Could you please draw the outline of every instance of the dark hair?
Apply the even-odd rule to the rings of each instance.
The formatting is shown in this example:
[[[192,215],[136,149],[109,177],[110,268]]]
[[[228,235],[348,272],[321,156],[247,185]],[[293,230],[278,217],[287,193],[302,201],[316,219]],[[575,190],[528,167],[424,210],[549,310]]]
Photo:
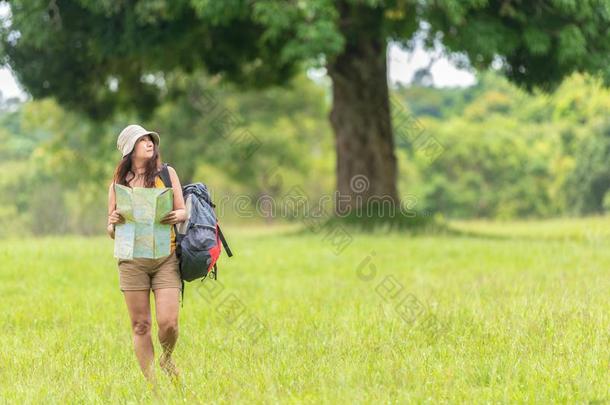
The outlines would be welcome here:
[[[159,174],[161,166],[161,158],[157,143],[153,141],[154,147],[153,155],[146,163],[145,168],[144,187],[150,188],[155,186],[155,177]],[[135,145],[131,152],[124,156],[117,166],[114,173],[113,179],[114,183],[123,185],[129,187],[129,185],[126,179],[127,175],[132,169],[132,155],[135,149]],[[141,139],[139,137],[136,143]]]

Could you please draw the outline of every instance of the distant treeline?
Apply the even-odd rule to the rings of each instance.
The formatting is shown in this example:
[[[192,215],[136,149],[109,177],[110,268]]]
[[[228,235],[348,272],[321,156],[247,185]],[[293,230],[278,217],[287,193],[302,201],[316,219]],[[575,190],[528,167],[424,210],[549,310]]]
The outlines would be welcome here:
[[[3,105],[0,114],[0,233],[67,233],[102,234],[106,218],[107,188],[120,155],[115,146],[117,133],[128,123],[139,122],[160,132],[162,159],[175,166],[183,182],[202,181],[209,184],[216,199],[225,201],[222,214],[226,221],[279,221],[255,203],[269,197],[278,198],[297,185],[313,199],[334,193],[334,142],[328,121],[329,87],[300,75],[288,88],[275,88],[257,92],[244,92],[200,74],[192,76],[177,74],[167,78],[163,105],[150,117],[117,116],[112,122],[96,123],[60,108],[51,100],[29,101],[19,105]],[[527,94],[491,73],[480,76],[477,85],[468,88],[440,89],[416,85],[393,90],[392,103],[400,176],[400,195],[416,203],[416,209],[453,218],[487,217],[492,218],[543,217],[601,213],[610,208],[610,170],[607,162],[610,155],[610,92],[593,77],[574,75],[551,94]],[[239,197],[250,206],[241,205],[239,214],[229,202]]]
[[[597,214],[610,209],[610,91],[603,86],[599,80],[586,76],[574,75],[552,93],[524,93],[492,73],[481,76],[477,85],[464,89],[440,89],[417,87],[399,89],[396,94],[416,116],[424,137],[433,137],[442,147],[441,152],[428,157],[407,141],[404,149],[410,157],[403,160],[401,181],[404,187],[422,197],[422,203],[427,209],[452,217],[467,218],[478,217],[501,218],[567,216]]]

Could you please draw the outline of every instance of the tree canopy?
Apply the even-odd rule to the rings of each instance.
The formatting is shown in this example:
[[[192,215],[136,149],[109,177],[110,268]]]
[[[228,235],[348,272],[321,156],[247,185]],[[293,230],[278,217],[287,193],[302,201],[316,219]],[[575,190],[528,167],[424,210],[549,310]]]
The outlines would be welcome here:
[[[428,47],[442,50],[459,65],[481,70],[492,67],[526,90],[555,88],[571,72],[589,72],[600,76],[607,84],[610,80],[609,55],[610,0],[543,0],[521,1],[487,0],[319,0],[288,2],[277,0],[246,1],[172,0],[121,2],[105,0],[17,0],[9,2],[12,16],[0,29],[0,49],[3,61],[11,66],[22,84],[35,98],[54,97],[62,106],[85,113],[96,120],[107,120],[114,115],[134,109],[144,118],[151,117],[168,93],[167,76],[176,72],[206,72],[211,77],[218,76],[236,84],[243,89],[285,84],[306,66],[325,66],[332,82],[333,99],[330,120],[335,137],[337,190],[342,194],[354,196],[350,181],[356,176],[366,176],[371,186],[363,197],[384,195],[398,200],[398,170],[387,80],[386,49],[390,40],[409,48],[420,40]],[[490,101],[502,109],[503,101],[489,94]]]
[[[529,88],[556,85],[568,74],[574,71],[601,72],[606,80],[610,79],[608,28],[610,21],[610,2],[601,0],[542,0],[513,2],[486,0],[444,0],[426,1],[404,0],[313,0],[302,2],[232,0],[220,2],[205,0],[139,1],[133,3],[92,0],[23,0],[10,2],[12,23],[1,31],[4,62],[12,66],[20,81],[34,97],[54,96],[63,104],[102,119],[118,108],[136,107],[143,113],[149,113],[158,103],[163,73],[179,68],[189,72],[202,66],[211,74],[221,73],[225,78],[244,85],[258,87],[284,83],[297,72],[302,62],[323,65],[337,56],[348,45],[370,35],[412,46],[415,32],[429,47],[442,46],[459,65],[485,69],[494,64],[510,79]],[[339,13],[341,7],[351,7],[354,20],[347,31],[341,31]]]

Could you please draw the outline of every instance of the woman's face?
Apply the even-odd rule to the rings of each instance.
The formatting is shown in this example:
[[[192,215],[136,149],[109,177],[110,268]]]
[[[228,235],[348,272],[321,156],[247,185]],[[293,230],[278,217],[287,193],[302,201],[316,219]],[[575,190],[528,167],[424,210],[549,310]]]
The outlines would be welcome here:
[[[153,157],[154,151],[154,143],[150,135],[146,135],[139,138],[136,142],[134,149],[133,157],[143,159],[148,159]]]

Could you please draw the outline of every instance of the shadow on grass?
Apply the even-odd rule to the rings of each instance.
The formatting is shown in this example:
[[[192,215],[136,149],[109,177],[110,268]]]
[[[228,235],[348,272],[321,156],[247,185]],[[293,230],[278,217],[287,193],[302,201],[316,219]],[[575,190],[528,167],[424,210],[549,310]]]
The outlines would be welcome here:
[[[303,226],[285,233],[286,236],[301,236],[313,233],[326,233],[340,230],[351,233],[380,234],[396,233],[412,235],[433,235],[442,234],[448,231],[448,227],[446,223],[438,218],[416,214],[411,216],[399,215],[388,217],[335,216],[325,217],[305,217],[293,220]]]
[[[543,235],[534,233],[528,234],[493,233],[489,232],[461,229],[451,225],[451,223],[439,216],[422,215],[417,214],[412,216],[403,216],[367,218],[351,216],[340,217],[336,216],[325,218],[305,218],[295,219],[293,223],[299,223],[303,226],[282,233],[286,236],[300,236],[312,234],[325,234],[340,229],[350,233],[373,235],[386,235],[392,233],[400,235],[419,236],[436,236],[454,238],[474,239],[494,241],[564,241],[590,243],[589,239],[577,234],[550,234]],[[610,238],[605,239],[610,243]]]
[[[567,242],[575,242],[590,243],[593,241],[582,235],[576,234],[565,234],[559,233],[542,235],[534,233],[528,234],[511,234],[507,233],[505,234],[484,232],[480,232],[469,230],[455,228],[448,225],[444,233],[446,236],[460,238],[464,238],[488,240],[509,241],[527,241],[550,242],[556,242],[560,241]],[[597,240],[604,240],[610,242],[610,237],[602,237]]]

